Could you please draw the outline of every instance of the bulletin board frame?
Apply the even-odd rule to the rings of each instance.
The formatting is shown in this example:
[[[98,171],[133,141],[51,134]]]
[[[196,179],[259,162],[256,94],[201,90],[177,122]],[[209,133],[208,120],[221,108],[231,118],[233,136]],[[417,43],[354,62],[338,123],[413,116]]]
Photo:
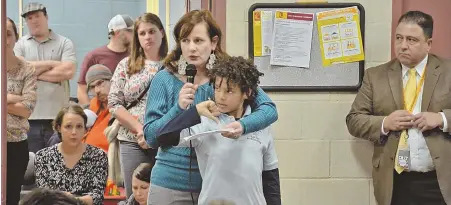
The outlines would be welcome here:
[[[359,11],[360,23],[360,30],[362,38],[362,46],[365,46],[364,40],[365,28],[365,11],[363,6],[358,3],[256,3],[251,6],[248,11],[248,56],[255,61],[255,58],[263,58],[261,57],[254,57],[254,42],[253,38],[254,34],[253,19],[253,12],[257,10],[272,9],[283,9],[289,11],[292,9],[336,9],[350,7],[357,7]],[[265,84],[265,79],[261,80],[260,86],[264,91],[283,92],[310,91],[315,92],[356,92],[361,87],[363,79],[365,60],[353,63],[358,72],[357,77],[357,83],[353,85],[311,85],[295,84],[278,86]],[[258,69],[266,75],[261,78],[263,78],[269,74],[264,71],[256,64]],[[314,36],[316,32],[317,27],[315,25],[313,34]],[[319,66],[323,69],[334,69],[332,68],[325,68],[320,64]],[[317,22],[315,13],[314,22],[314,26]],[[312,44],[312,50],[314,46],[320,47],[320,44],[314,45]],[[322,56],[315,56],[320,58]],[[271,64],[269,68],[271,69]]]

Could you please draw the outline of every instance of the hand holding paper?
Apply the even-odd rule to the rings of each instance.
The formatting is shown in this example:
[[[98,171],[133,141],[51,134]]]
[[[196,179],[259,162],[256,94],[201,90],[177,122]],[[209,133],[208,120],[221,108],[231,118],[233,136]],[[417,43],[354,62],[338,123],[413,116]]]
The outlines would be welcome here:
[[[238,121],[236,121],[226,125],[224,129],[228,130],[227,132],[223,132],[222,134],[223,136],[228,138],[237,139],[243,133],[243,129],[241,123]]]
[[[187,141],[195,139],[206,136],[217,133],[224,133],[229,132],[234,130],[230,128],[222,128],[224,129],[213,130],[200,133],[199,133],[189,136],[183,138],[184,141]]]

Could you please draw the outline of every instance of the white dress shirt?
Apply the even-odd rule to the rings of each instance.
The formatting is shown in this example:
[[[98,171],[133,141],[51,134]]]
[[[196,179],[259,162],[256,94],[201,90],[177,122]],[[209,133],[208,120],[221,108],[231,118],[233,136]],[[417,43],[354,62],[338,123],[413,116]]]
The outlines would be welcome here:
[[[430,153],[423,135],[419,129],[415,128],[410,128],[412,129],[408,129],[408,143],[410,151],[410,157],[411,163],[408,171],[425,172],[431,171],[435,169]],[[421,77],[426,66],[428,59],[428,55],[413,69],[416,69],[417,86],[420,81]],[[421,112],[421,108],[424,82],[413,109],[412,114],[417,114]],[[408,73],[409,67],[402,65],[402,74],[403,86],[405,87],[409,78]],[[445,116],[443,112],[440,113],[443,119],[444,124],[442,130],[447,133],[448,130],[447,121]],[[382,134],[386,135],[389,133],[385,133],[382,125]]]

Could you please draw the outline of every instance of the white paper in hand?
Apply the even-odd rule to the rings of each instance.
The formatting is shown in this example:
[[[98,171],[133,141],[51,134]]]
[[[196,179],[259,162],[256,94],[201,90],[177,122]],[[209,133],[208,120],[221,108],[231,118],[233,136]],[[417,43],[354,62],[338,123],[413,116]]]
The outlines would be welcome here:
[[[213,134],[220,133],[228,132],[234,130],[231,128],[223,128],[221,129],[209,131],[204,132],[196,134],[189,136],[183,138],[183,140],[187,141],[195,139],[201,137]]]

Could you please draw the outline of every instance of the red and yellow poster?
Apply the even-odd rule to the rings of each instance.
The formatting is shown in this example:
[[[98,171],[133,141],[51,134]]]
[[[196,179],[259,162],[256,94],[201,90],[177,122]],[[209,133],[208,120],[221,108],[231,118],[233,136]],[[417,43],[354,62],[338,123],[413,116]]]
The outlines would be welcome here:
[[[360,21],[358,7],[347,7],[349,8],[336,9],[317,13],[317,22],[319,37],[322,60],[324,67],[339,63],[349,63],[364,60],[364,53],[360,28]]]

